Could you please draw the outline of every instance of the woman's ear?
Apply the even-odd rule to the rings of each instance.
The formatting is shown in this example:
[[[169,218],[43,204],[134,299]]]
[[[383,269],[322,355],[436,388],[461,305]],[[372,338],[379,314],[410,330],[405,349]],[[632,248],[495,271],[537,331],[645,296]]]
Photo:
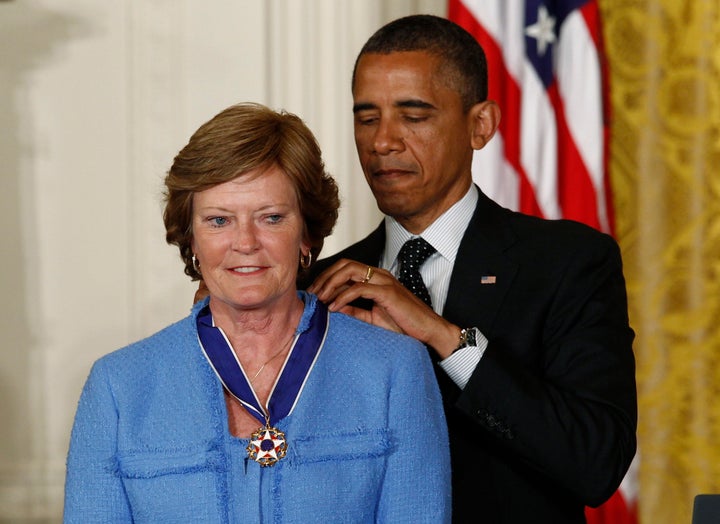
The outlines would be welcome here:
[[[299,262],[301,270],[307,270],[312,264],[312,252],[310,246],[305,244],[306,243],[301,243],[299,257]]]
[[[499,106],[493,101],[487,100],[477,104],[470,109],[470,115],[472,127],[472,135],[471,142],[473,149],[478,150],[483,148],[490,140],[494,135],[498,128],[501,116]]]
[[[307,225],[304,225],[303,230],[302,238],[300,244],[300,249],[301,253],[306,255],[311,253],[312,244],[311,243],[307,229]]]

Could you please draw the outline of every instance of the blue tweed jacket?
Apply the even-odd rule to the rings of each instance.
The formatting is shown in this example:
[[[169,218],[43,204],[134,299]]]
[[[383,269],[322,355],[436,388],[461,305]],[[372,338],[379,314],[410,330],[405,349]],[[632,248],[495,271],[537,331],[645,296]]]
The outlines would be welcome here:
[[[441,523],[450,521],[449,455],[446,428],[439,392],[426,349],[413,339],[374,327],[341,314],[331,314],[327,339],[294,411],[275,425],[287,435],[289,449],[286,457],[273,467],[264,468],[246,457],[247,440],[230,436],[222,386],[199,349],[195,320],[202,303],[195,306],[190,316],[155,335],[101,358],[94,365],[80,398],[68,455],[64,521],[68,523],[120,522],[267,523],[367,523]],[[317,302],[315,296],[300,293],[307,305],[297,331],[304,331]]]

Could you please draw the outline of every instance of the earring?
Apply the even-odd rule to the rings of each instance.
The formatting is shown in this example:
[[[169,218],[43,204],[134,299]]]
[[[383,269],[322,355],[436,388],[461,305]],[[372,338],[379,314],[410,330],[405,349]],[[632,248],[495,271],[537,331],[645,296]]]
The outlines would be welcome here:
[[[199,262],[198,262],[195,254],[193,252],[192,259],[192,264],[194,269],[199,273],[201,273],[200,266]]]
[[[312,253],[310,252],[309,251],[307,255],[304,255],[301,251],[300,256],[300,265],[302,269],[307,269],[311,266],[312,262]]]

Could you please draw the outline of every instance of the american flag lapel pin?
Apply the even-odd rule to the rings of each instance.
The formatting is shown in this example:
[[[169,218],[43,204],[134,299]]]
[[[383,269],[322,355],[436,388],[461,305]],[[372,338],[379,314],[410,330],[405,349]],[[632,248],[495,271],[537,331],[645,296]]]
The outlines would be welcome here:
[[[484,275],[482,276],[481,277],[481,284],[495,284],[496,282],[496,276],[492,275]]]

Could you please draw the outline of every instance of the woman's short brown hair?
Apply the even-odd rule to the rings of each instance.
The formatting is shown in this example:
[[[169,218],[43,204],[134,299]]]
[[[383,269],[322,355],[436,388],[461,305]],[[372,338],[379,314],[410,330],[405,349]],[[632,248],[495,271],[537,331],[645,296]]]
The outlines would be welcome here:
[[[185,273],[195,281],[202,277],[193,264],[192,239],[193,194],[234,179],[250,171],[277,166],[288,176],[295,188],[304,224],[304,234],[311,247],[312,257],[316,260],[326,237],[331,233],[337,219],[339,204],[338,189],[334,180],[325,170],[320,148],[313,134],[298,116],[284,111],[276,112],[260,104],[242,103],[227,108],[204,124],[193,134],[188,143],[176,156],[165,180],[165,209],[163,214],[167,243],[177,245],[185,265]]]

